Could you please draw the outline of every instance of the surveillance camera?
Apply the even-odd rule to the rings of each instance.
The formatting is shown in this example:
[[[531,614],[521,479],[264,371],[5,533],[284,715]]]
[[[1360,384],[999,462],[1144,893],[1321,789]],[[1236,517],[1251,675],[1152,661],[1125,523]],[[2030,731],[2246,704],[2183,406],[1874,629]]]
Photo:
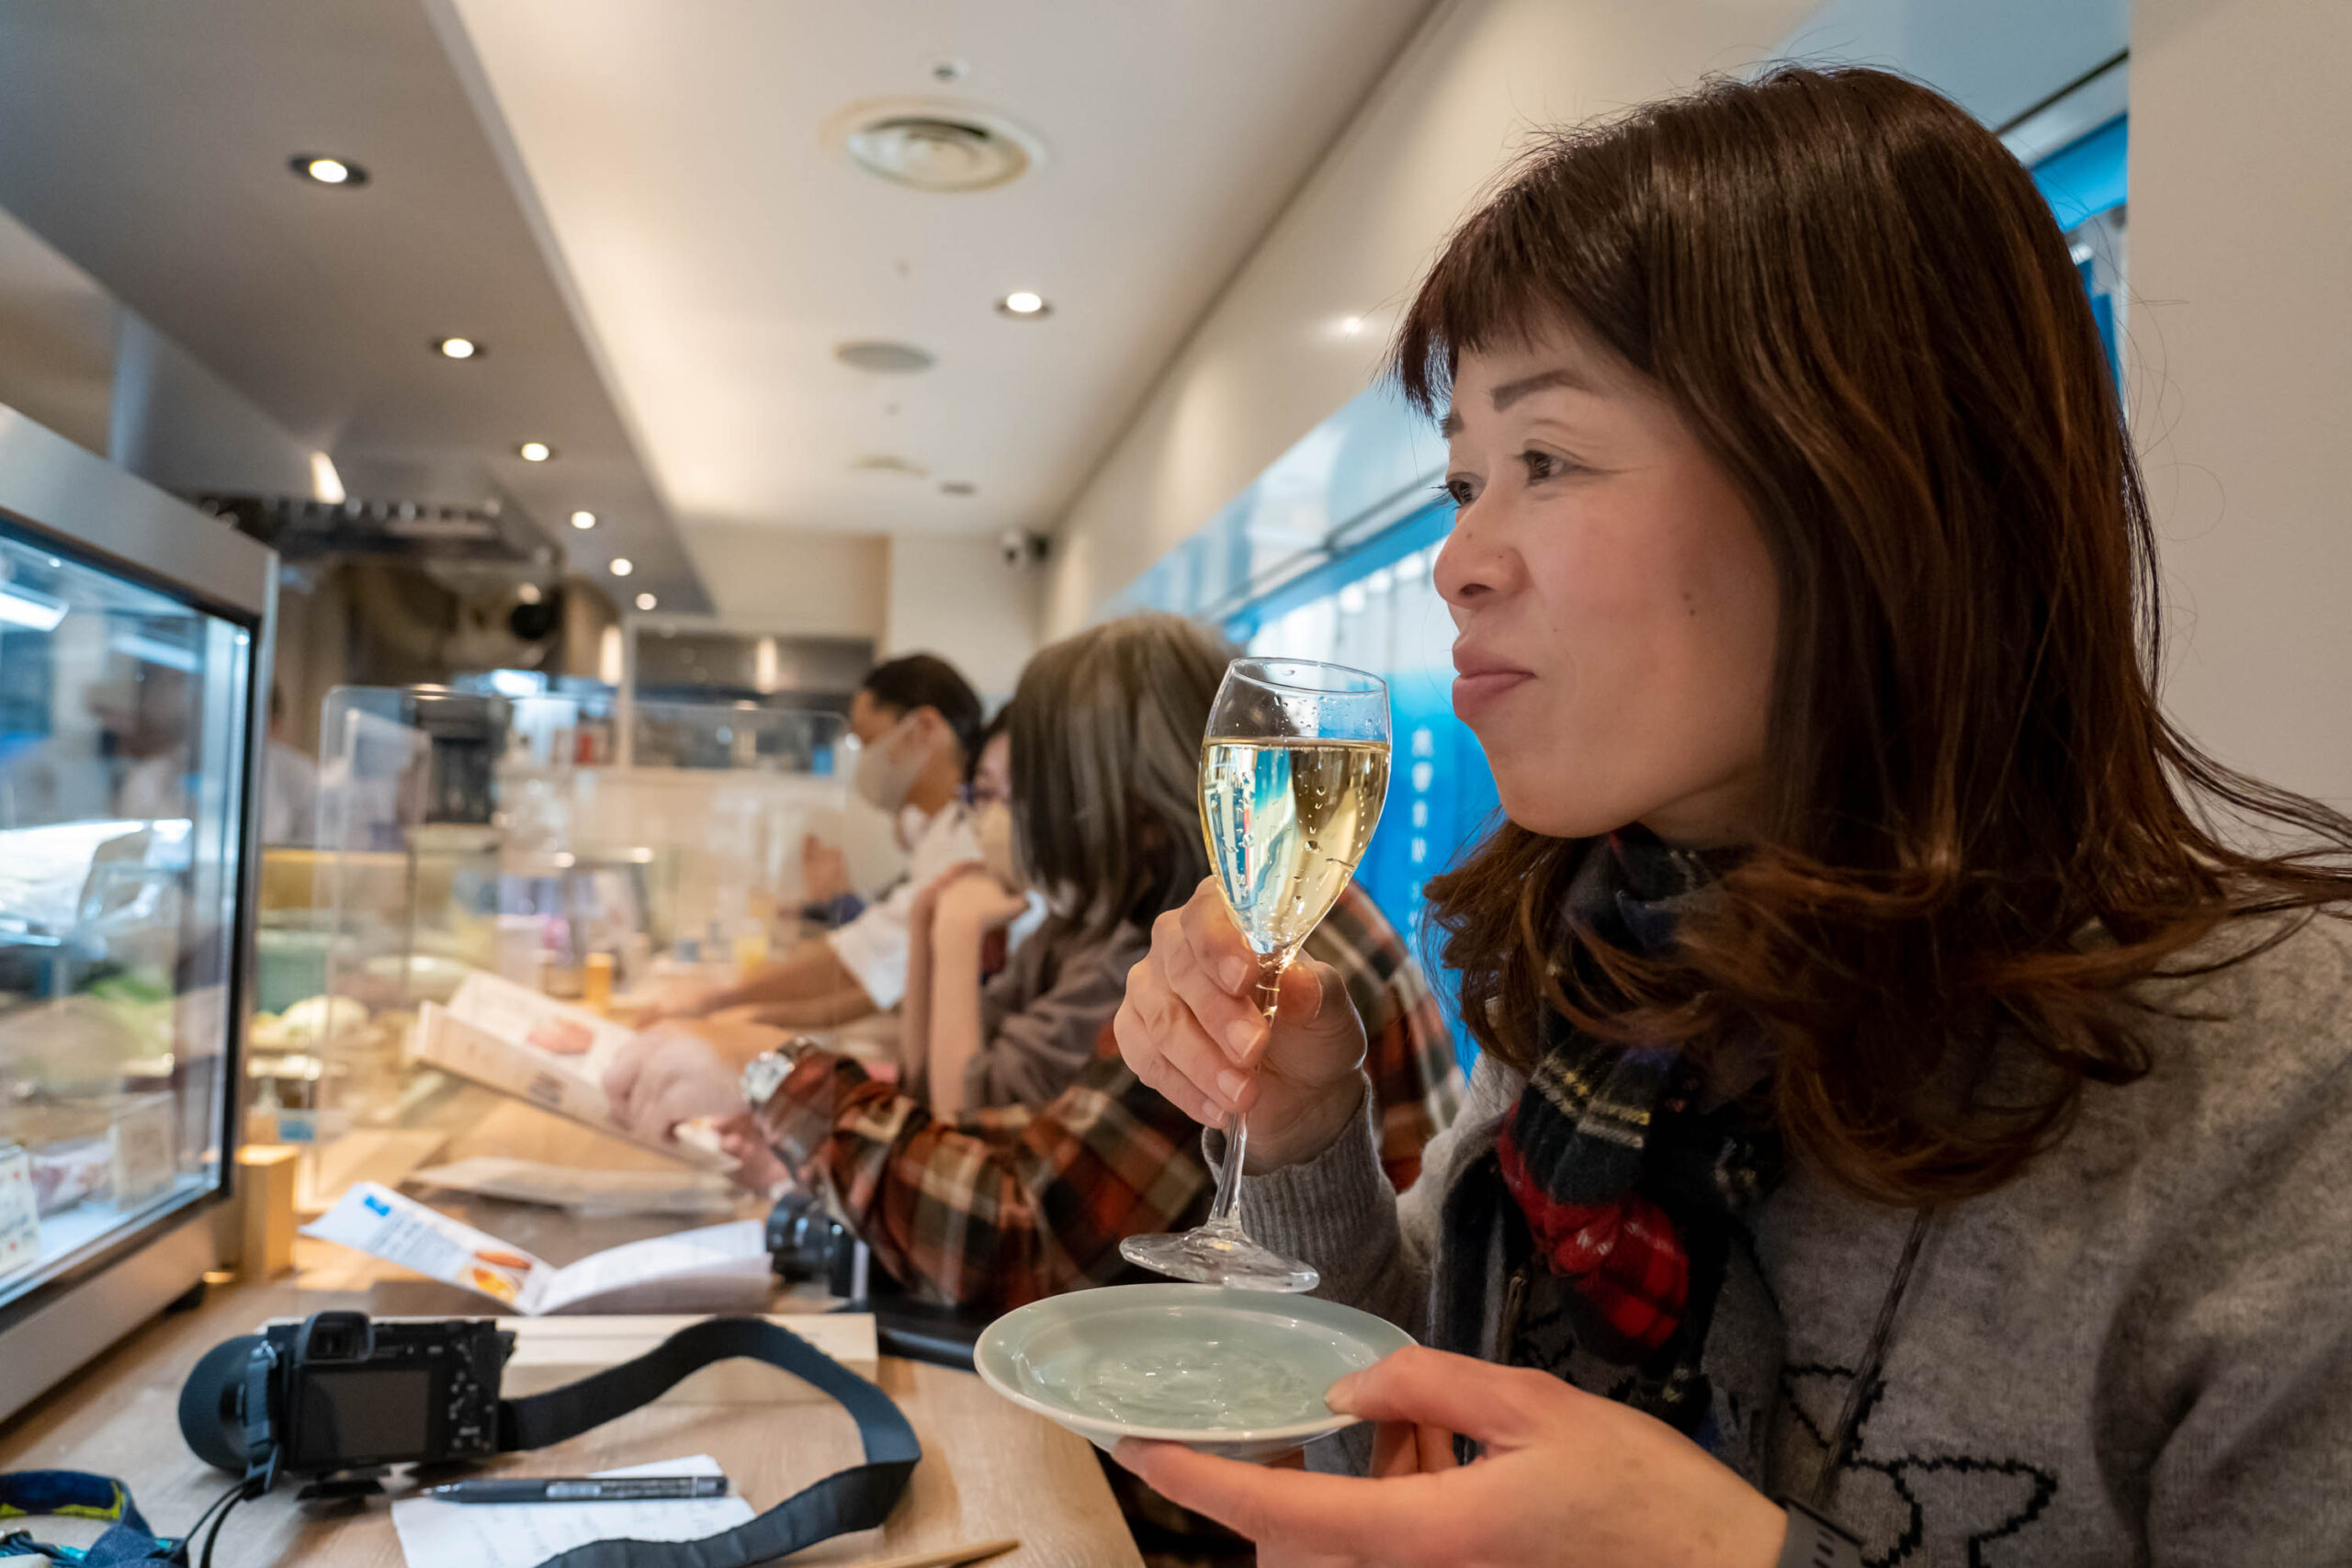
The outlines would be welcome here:
[[[1017,569],[1028,563],[1041,563],[1047,558],[1051,541],[1045,536],[1019,529],[1008,529],[1000,536],[999,542],[1001,555],[1007,568]]]

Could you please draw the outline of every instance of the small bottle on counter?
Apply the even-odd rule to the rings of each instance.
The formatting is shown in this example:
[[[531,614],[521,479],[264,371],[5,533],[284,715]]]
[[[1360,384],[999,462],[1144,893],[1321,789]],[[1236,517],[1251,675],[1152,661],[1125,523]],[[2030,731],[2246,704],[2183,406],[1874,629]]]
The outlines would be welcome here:
[[[581,999],[585,1006],[601,1014],[608,1012],[612,998],[616,959],[610,952],[594,952],[586,956],[582,971]]]

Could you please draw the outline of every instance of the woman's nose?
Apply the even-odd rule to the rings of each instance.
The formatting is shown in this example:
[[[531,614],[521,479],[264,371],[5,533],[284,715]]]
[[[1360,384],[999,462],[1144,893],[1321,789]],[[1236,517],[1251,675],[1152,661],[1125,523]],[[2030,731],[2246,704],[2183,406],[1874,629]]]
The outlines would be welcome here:
[[[1433,584],[1442,599],[1454,610],[1461,611],[1508,588],[1511,573],[1509,551],[1500,544],[1488,501],[1483,497],[1458,510],[1455,523],[1438,556],[1433,571]]]

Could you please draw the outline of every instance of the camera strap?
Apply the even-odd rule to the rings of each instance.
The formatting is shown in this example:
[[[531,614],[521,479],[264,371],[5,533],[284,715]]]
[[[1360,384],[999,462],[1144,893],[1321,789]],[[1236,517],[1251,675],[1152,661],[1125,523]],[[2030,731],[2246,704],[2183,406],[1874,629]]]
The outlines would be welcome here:
[[[560,1442],[647,1404],[693,1372],[720,1360],[741,1358],[760,1360],[791,1373],[841,1404],[856,1421],[865,1463],[827,1476],[740,1527],[699,1540],[673,1543],[620,1540],[589,1543],[549,1558],[537,1568],[743,1568],[789,1555],[832,1536],[878,1527],[901,1497],[922,1450],[910,1423],[884,1392],[788,1331],[757,1318],[713,1318],[684,1328],[645,1355],[543,1393],[500,1402],[498,1446],[503,1452],[536,1449]]]

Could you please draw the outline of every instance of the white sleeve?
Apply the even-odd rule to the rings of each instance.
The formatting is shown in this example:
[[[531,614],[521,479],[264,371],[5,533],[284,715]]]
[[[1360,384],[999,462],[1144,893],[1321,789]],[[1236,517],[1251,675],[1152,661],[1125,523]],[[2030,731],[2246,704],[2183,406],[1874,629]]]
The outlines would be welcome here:
[[[903,879],[886,897],[826,938],[842,966],[857,980],[877,1010],[888,1011],[900,1003],[906,990],[909,956],[909,913],[919,890],[910,879]]]

